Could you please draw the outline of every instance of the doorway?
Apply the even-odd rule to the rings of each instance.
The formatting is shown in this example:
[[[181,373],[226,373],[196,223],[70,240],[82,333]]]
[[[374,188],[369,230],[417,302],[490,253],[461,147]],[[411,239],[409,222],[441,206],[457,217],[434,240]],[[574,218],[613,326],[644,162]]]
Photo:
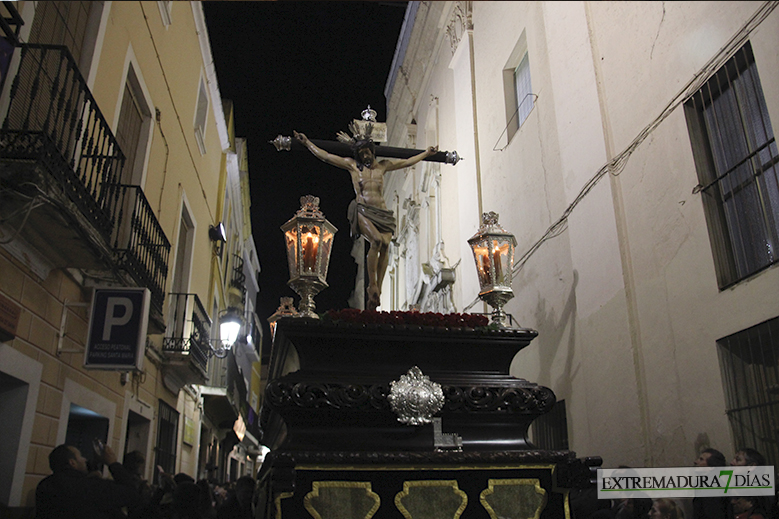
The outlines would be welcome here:
[[[3,447],[0,451],[0,502],[6,506],[10,504],[11,489],[16,469],[17,456],[27,400],[29,385],[23,381],[4,373],[0,372],[0,416],[2,416],[2,425],[0,429],[0,443]]]
[[[124,452],[125,456],[128,452],[137,451],[141,452],[145,457],[148,444],[150,428],[150,420],[135,412],[129,409],[127,419],[126,438]]]
[[[87,408],[71,403],[68,419],[65,444],[74,446],[78,448],[87,460],[90,472],[96,470],[101,470],[101,467],[97,460],[97,456],[93,446],[93,441],[98,438],[107,445],[108,441],[109,419]]]

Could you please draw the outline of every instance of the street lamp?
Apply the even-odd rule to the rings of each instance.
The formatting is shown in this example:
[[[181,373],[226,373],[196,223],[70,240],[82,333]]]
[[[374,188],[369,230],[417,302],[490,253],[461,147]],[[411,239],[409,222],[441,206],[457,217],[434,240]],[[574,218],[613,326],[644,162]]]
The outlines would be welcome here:
[[[241,316],[237,309],[233,307],[230,307],[221,313],[219,318],[220,322],[220,340],[211,342],[217,345],[210,344],[209,356],[215,356],[219,358],[224,358],[238,339],[239,334],[243,323]]]
[[[514,296],[511,286],[514,253],[517,242],[514,236],[501,227],[498,222],[499,215],[493,211],[482,215],[482,222],[478,231],[468,242],[473,252],[480,284],[480,290],[479,297],[488,304],[493,307],[492,322],[501,328],[506,328],[505,322],[506,314],[503,310],[503,305]]]
[[[306,195],[300,199],[301,207],[292,219],[280,227],[285,234],[285,240],[290,276],[288,285],[302,297],[299,306],[300,317],[317,318],[313,297],[328,286],[326,279],[332,247],[333,238],[337,230],[324,216],[319,209],[319,198],[312,195]]]

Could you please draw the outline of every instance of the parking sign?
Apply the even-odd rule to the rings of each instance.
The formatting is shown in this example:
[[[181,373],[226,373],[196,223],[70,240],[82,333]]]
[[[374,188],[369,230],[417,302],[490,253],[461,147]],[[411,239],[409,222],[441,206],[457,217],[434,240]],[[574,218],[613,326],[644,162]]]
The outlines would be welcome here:
[[[84,363],[85,368],[109,370],[141,370],[143,365],[144,352],[148,323],[150,292],[147,288],[112,288],[110,289],[95,289],[92,300],[89,328]]]

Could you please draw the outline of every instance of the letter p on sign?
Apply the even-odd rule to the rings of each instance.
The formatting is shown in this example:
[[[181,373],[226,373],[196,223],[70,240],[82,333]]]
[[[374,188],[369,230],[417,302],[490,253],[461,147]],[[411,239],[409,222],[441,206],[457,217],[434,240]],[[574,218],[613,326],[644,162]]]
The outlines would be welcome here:
[[[110,341],[111,333],[113,326],[122,326],[127,324],[130,320],[133,314],[133,304],[131,299],[124,297],[107,297],[106,312],[104,323],[102,338],[103,341]],[[120,316],[116,308],[123,308]]]

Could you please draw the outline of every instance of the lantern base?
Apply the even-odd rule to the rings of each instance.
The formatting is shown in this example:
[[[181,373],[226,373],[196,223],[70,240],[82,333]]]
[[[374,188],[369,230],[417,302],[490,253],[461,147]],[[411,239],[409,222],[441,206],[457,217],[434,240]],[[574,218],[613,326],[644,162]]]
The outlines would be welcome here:
[[[480,293],[479,297],[485,302],[493,308],[491,325],[493,324],[500,328],[508,329],[511,326],[506,325],[507,314],[503,311],[503,305],[515,296],[510,288],[507,289],[494,289],[487,292]]]
[[[320,291],[329,286],[328,284],[317,279],[309,279],[301,278],[287,283],[301,298],[298,307],[299,317],[305,317],[317,319],[320,317],[315,313],[316,306],[314,302],[314,298]]]

